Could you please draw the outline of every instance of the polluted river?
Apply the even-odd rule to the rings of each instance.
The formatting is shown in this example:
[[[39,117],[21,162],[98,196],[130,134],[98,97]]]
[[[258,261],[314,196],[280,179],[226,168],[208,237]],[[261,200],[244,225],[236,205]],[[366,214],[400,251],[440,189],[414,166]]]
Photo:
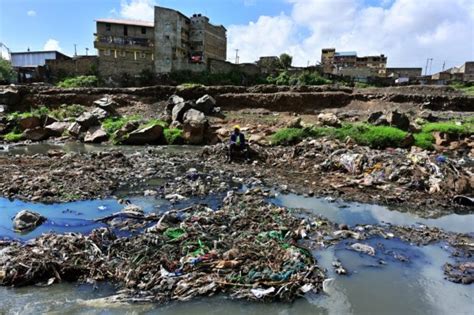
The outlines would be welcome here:
[[[32,201],[27,198],[0,198],[0,243],[14,242],[26,246],[44,234],[60,234],[87,235],[96,231],[112,230],[116,238],[133,238],[147,233],[161,223],[160,218],[173,213],[179,214],[180,225],[169,223],[169,227],[179,226],[192,236],[189,222],[204,225],[205,221],[192,218],[191,210],[198,217],[207,212],[212,220],[224,209],[231,209],[233,203],[243,201],[243,206],[258,205],[269,211],[284,211],[296,216],[297,220],[281,229],[297,228],[301,246],[309,250],[325,280],[317,283],[301,280],[301,288],[320,285],[320,289],[297,291],[298,298],[262,304],[273,284],[280,292],[284,287],[277,287],[286,280],[268,282],[263,288],[254,285],[251,298],[239,291],[214,290],[188,296],[194,298],[148,301],[151,296],[134,292],[132,301],[124,300],[112,301],[106,298],[116,295],[123,288],[118,281],[96,281],[92,275],[77,281],[61,281],[53,275],[23,286],[0,287],[0,313],[103,314],[153,314],[296,314],[471,314],[474,306],[474,286],[448,281],[443,271],[448,263],[454,265],[468,261],[471,254],[470,248],[474,230],[474,214],[469,211],[442,211],[432,216],[420,216],[418,212],[396,207],[347,200],[335,196],[305,195],[296,190],[282,189],[280,184],[262,176],[256,171],[250,174],[226,168],[225,172],[212,170],[206,162],[196,163],[191,162],[161,171],[168,176],[151,176],[131,183],[124,181],[109,194],[94,198],[63,202],[43,200]],[[37,156],[60,150],[68,154],[96,154],[103,151],[115,151],[116,147],[77,144],[67,145],[46,145],[10,147],[7,155]],[[12,229],[12,221],[16,214],[25,208],[46,218],[35,230],[20,233]],[[198,156],[202,150],[194,147],[168,147],[155,153],[179,160],[179,156]],[[204,192],[187,194],[185,189],[170,181],[191,183],[214,177],[219,179]],[[127,156],[147,152],[148,148],[121,147],[120,152]],[[131,204],[142,212],[130,212],[123,218],[117,214]],[[275,238],[288,248],[287,237],[283,233]],[[0,247],[0,264],[4,255],[8,255],[8,246]],[[210,257],[211,249],[193,257]],[[232,231],[222,237],[233,238],[236,234]],[[327,231],[321,234],[317,228],[325,226]],[[18,254],[28,255],[18,247]],[[273,238],[275,234],[267,231],[267,236]],[[224,272],[218,266],[214,273]],[[172,277],[186,276],[176,272]],[[247,286],[245,281],[235,285]],[[31,247],[38,251],[37,244]],[[259,231],[258,238],[264,235]]]

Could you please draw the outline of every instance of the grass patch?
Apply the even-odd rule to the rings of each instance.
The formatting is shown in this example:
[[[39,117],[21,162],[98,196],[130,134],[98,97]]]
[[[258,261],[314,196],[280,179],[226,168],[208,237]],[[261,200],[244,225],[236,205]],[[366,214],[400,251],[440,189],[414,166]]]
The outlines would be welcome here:
[[[85,107],[81,105],[76,104],[70,105],[62,104],[59,108],[55,109],[49,111],[48,115],[60,121],[66,120],[68,118],[76,118],[78,117],[86,111]]]
[[[451,87],[466,94],[470,96],[474,96],[474,84],[470,83],[457,82],[450,84],[450,88]]]
[[[307,128],[303,129],[293,128],[285,128],[278,131],[269,137],[272,144],[277,145],[290,145],[298,142],[308,137],[312,137],[311,130]]]
[[[168,127],[168,123],[164,121],[157,119],[152,119],[147,122],[139,127],[138,129],[141,129],[150,127],[158,125],[165,129],[166,128]]]
[[[10,142],[15,142],[19,141],[23,139],[23,134],[15,130],[12,131],[8,133],[3,136],[4,140]]]
[[[195,83],[185,83],[178,85],[177,88],[179,90],[194,89],[192,88],[204,87],[204,85],[203,84]]]
[[[179,144],[183,143],[183,139],[182,134],[183,136],[183,131],[180,129],[174,128],[170,128],[168,129],[164,129],[163,133],[167,144],[173,145],[171,144]]]
[[[98,79],[95,75],[92,75],[88,76],[79,76],[71,78],[68,78],[58,83],[57,86],[63,88],[87,87],[97,87],[98,85]]]
[[[127,123],[133,121],[139,121],[143,118],[139,115],[132,115],[130,116],[114,117],[110,117],[106,119],[102,122],[102,127],[107,134],[112,137],[115,133],[115,132],[119,130]]]
[[[429,150],[433,149],[433,144],[435,141],[435,140],[432,134],[430,133],[421,132],[421,133],[414,134],[415,142],[415,146],[419,147],[423,149]]]
[[[422,126],[422,133],[441,132],[450,134],[463,135],[468,135],[474,133],[474,124],[472,120],[461,124],[457,124],[454,122],[444,122],[428,123]]]
[[[14,112],[7,115],[7,119],[10,121],[15,121],[21,119],[33,117],[37,117],[40,118],[49,114],[50,110],[45,106],[39,106],[38,108],[32,109],[28,112]]]

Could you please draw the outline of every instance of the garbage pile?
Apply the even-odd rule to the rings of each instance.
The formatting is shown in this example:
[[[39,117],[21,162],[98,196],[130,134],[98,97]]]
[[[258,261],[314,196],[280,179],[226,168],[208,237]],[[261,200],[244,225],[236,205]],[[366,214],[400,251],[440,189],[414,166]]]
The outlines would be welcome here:
[[[53,234],[44,235],[24,245],[17,243],[0,245],[0,284],[11,286],[34,284],[50,284],[62,281],[86,281],[90,283],[103,280],[118,282],[124,288],[118,294],[128,300],[164,303],[173,300],[185,301],[197,296],[208,296],[223,292],[235,298],[266,301],[276,300],[289,301],[309,291],[317,292],[321,291],[324,274],[308,249],[299,244],[298,240],[306,236],[308,228],[306,222],[292,215],[287,209],[268,204],[262,197],[251,194],[242,195],[230,192],[224,201],[224,206],[217,212],[203,206],[193,206],[184,210],[172,210],[157,218],[142,234],[119,238],[108,228],[97,229],[87,236],[76,234],[57,235]]]

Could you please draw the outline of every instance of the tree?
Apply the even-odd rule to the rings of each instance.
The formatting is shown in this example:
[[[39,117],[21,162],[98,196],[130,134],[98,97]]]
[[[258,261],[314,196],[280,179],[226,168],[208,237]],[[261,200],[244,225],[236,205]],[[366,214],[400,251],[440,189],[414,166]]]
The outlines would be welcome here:
[[[15,77],[15,73],[10,62],[10,61],[0,57],[0,83],[9,83],[13,82]]]
[[[279,59],[281,64],[284,69],[289,69],[287,68],[291,67],[293,57],[286,53],[284,53],[280,55]]]

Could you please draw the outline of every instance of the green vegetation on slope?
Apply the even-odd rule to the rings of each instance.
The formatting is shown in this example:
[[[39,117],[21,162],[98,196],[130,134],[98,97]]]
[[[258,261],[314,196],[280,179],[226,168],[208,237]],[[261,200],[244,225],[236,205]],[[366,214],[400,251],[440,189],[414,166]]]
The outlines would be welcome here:
[[[63,88],[87,87],[97,87],[98,85],[98,79],[97,77],[93,75],[88,75],[90,76],[79,76],[71,78],[68,78],[58,83],[57,86]]]
[[[174,144],[181,144],[183,143],[183,139],[182,134],[183,136],[183,130],[175,128],[170,128],[168,129],[164,129],[164,131],[163,131],[166,142],[166,143],[171,145]]]

